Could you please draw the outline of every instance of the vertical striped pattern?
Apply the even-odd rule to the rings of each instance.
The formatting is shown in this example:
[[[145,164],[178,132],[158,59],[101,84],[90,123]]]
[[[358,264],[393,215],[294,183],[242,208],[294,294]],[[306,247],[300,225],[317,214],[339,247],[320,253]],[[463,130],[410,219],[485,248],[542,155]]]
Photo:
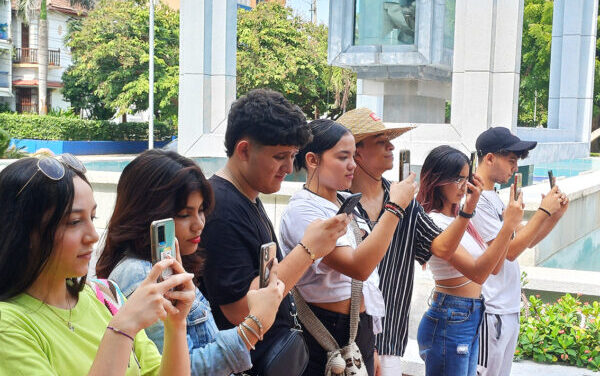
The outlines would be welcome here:
[[[485,312],[482,322],[480,330],[480,345],[479,350],[478,365],[487,368],[488,360],[488,335],[489,337],[488,330],[488,314]]]
[[[379,265],[380,286],[386,305],[386,315],[383,320],[383,332],[377,336],[376,343],[379,355],[386,355],[403,356],[408,339],[408,324],[414,277],[414,259],[423,265],[431,256],[430,248],[433,240],[442,232],[426,214],[420,204],[414,199],[406,210],[406,215],[397,227],[388,251]],[[382,184],[384,188],[384,206],[389,200],[390,182],[382,178]],[[361,215],[368,219],[366,212],[359,203],[357,208]]]

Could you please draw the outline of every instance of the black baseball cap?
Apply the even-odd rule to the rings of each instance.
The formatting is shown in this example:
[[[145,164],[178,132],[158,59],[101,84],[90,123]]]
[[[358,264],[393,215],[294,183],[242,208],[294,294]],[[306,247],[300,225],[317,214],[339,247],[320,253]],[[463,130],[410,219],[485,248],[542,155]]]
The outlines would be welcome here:
[[[508,128],[504,127],[492,127],[480,134],[476,141],[476,149],[479,156],[485,155],[488,153],[496,153],[500,151],[506,151],[518,153],[531,150],[537,146],[537,142],[533,141],[523,141],[518,137],[512,134]]]

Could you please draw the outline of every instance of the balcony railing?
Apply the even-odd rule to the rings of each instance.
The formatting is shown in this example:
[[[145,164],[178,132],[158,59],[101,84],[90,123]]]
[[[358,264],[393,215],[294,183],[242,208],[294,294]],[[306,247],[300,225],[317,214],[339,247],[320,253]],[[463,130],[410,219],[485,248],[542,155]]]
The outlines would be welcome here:
[[[0,88],[10,88],[9,75],[9,73],[7,72],[0,72]]]
[[[13,59],[13,63],[18,64],[24,63],[27,64],[39,64],[38,53],[38,48],[15,48],[15,51]],[[60,49],[48,49],[48,65],[53,66],[60,66]]]

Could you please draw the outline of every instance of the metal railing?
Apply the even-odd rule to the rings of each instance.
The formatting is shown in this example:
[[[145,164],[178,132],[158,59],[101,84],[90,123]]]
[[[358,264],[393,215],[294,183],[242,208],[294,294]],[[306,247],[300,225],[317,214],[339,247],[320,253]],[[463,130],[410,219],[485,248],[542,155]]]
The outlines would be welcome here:
[[[13,58],[13,63],[20,64],[18,63],[34,64],[39,64],[38,53],[38,48],[15,48],[15,52]],[[60,66],[60,49],[48,49],[48,65],[53,66]]]

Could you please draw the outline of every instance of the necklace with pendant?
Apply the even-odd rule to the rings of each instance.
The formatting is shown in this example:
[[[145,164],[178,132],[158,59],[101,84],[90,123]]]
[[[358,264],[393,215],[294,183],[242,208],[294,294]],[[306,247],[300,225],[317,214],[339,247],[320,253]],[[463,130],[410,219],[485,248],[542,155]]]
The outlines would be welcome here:
[[[76,330],[75,329],[71,322],[72,308],[71,304],[70,306],[69,304],[69,316],[68,321],[66,320],[53,310],[47,303],[43,302],[43,303],[48,309],[51,312],[60,319],[66,324],[70,331],[74,332]]]

